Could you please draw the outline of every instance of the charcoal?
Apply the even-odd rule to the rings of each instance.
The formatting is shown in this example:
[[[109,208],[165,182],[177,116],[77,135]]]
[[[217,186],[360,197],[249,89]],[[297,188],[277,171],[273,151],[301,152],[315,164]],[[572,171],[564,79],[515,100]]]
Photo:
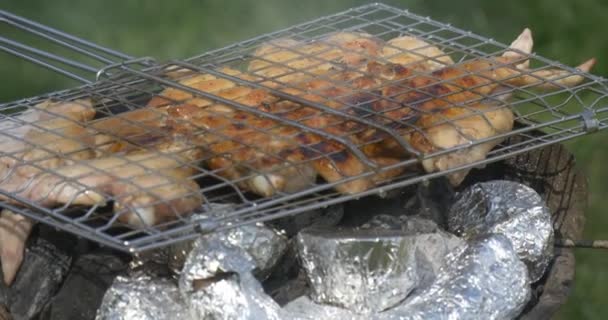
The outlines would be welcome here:
[[[0,306],[5,305],[5,306],[8,305],[9,301],[8,302],[9,292],[9,288],[5,285],[4,281],[0,281]],[[0,279],[3,279],[3,274],[1,268],[0,269]]]
[[[444,229],[446,225],[446,219],[445,214],[453,203],[455,195],[456,194],[449,182],[445,177],[442,177],[424,182],[417,185],[415,195],[408,200],[404,206],[405,210],[403,212],[409,215],[416,215],[420,217],[434,221],[438,225]]]
[[[391,215],[377,215],[360,227],[360,229],[378,229],[397,230],[401,230],[405,232],[414,234],[419,233],[430,233],[439,231],[438,225],[432,220],[418,216],[411,216],[403,215],[399,216]]]
[[[337,204],[324,208],[320,208],[303,212],[296,215],[286,217],[274,220],[268,223],[270,225],[275,228],[284,232],[287,237],[293,237],[301,230],[310,227],[329,227],[337,225],[342,219],[344,215],[344,208],[343,204]]]
[[[171,245],[166,248],[168,257],[167,265],[170,270],[175,274],[180,274],[185,262],[188,255],[192,250],[195,240],[186,240]]]
[[[272,271],[269,277],[263,283],[264,289],[278,304],[282,306],[298,297],[309,293],[310,289],[307,282],[305,275],[301,268],[298,260],[298,256],[295,238],[289,240],[287,249]]]
[[[45,307],[41,314],[40,320],[87,319],[94,319],[96,312],[100,305],[103,297],[106,291],[114,281],[115,277],[125,271],[127,264],[121,259],[115,255],[106,253],[101,253],[97,254],[89,254],[78,257],[75,261],[71,269],[59,291]]]
[[[60,286],[70,267],[71,257],[69,256],[49,242],[41,238],[37,238],[26,250],[23,262],[15,280],[11,286],[8,293],[8,304],[10,312],[15,320],[24,319],[30,319],[37,315],[52,298]]]
[[[411,195],[405,192],[394,194],[389,197],[369,196],[358,200],[350,201],[344,204],[344,209],[345,215],[340,224],[341,227],[357,227],[363,224],[378,215],[400,215],[405,213],[404,205],[405,199],[409,198]]]

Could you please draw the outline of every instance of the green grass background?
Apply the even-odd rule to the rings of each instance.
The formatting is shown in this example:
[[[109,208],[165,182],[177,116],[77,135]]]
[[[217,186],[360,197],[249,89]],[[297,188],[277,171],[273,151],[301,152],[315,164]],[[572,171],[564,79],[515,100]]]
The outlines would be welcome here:
[[[179,0],[169,1],[119,0],[90,1],[45,0],[2,0],[0,8],[18,14],[134,56],[152,56],[159,59],[184,58],[243,39],[282,28],[366,2],[353,0],[323,1],[290,0],[226,1]],[[608,76],[608,0],[518,0],[500,1],[466,0],[455,1],[425,0],[386,1],[386,2],[441,21],[508,43],[525,27],[532,28],[535,38],[535,52],[572,66],[594,55],[599,59],[595,74]],[[559,319],[608,319],[608,252],[584,250],[576,251],[577,269],[575,290],[568,303],[560,312]],[[589,176],[591,193],[585,234],[587,238],[608,239],[608,218],[606,214],[608,203],[608,133],[599,133],[567,144]],[[0,101],[5,102],[79,84],[0,52]],[[0,26],[0,36],[14,35],[10,28]]]

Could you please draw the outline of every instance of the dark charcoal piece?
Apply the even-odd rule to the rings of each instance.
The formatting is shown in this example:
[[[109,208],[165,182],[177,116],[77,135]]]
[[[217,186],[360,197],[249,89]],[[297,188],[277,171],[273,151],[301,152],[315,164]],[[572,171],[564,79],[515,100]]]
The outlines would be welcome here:
[[[3,283],[5,282],[0,280],[0,306],[4,305],[8,305],[8,301],[9,291],[8,287]],[[3,274],[1,268],[0,269],[0,279],[3,279]]]
[[[283,306],[292,301],[302,296],[310,294],[310,288],[304,273],[300,273],[300,274],[297,278],[288,280],[281,286],[277,288],[272,292],[270,294],[273,299],[281,306]]]
[[[413,188],[403,188],[395,191],[385,197],[375,196],[368,196],[357,200],[346,202],[344,205],[344,209],[345,215],[340,224],[343,227],[357,227],[365,223],[377,215],[393,215],[397,216],[406,214],[405,204],[406,200],[411,198],[415,191]]]
[[[302,295],[308,294],[310,290],[305,275],[298,262],[297,251],[295,245],[295,238],[291,238],[289,242],[287,250],[275,266],[269,276],[262,284],[266,293],[270,295],[278,304],[282,306]]]
[[[299,231],[305,228],[313,226],[333,226],[339,223],[343,217],[345,209],[342,204],[333,205],[326,208],[321,208],[304,212],[296,215],[278,219],[266,223],[277,230],[283,230],[288,238],[289,237],[295,236]]]
[[[94,319],[103,297],[106,291],[112,283],[115,277],[127,268],[127,264],[116,255],[104,253],[98,254],[89,254],[81,256],[76,260],[71,270],[59,291],[45,307],[41,313],[40,320],[66,320],[77,319],[79,320]]]
[[[48,241],[38,238],[32,244],[26,251],[23,263],[14,282],[9,289],[8,295],[8,304],[10,312],[15,319],[30,319],[37,315],[44,306],[53,296],[61,284],[70,267],[71,258]],[[80,293],[72,298],[73,302],[82,297]]]

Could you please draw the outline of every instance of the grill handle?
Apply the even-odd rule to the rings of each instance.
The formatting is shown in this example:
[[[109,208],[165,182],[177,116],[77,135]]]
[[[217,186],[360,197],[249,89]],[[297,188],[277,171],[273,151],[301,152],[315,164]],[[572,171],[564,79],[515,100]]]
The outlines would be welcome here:
[[[63,53],[54,53],[44,49],[40,46],[30,46],[0,34],[0,50],[86,84],[94,82],[103,74],[107,74],[111,69],[128,65],[138,65],[145,67],[153,65],[155,61],[151,57],[137,58],[99,45],[50,27],[10,13],[0,9],[0,23],[35,37],[46,45],[50,44]]]

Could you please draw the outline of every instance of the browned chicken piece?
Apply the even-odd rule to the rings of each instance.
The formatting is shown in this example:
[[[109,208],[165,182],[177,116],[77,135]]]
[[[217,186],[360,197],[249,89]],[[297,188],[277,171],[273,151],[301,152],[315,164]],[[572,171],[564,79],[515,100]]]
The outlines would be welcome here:
[[[409,36],[402,36],[389,40],[381,50],[380,57],[391,63],[397,64],[408,67],[421,63],[426,64],[427,68],[432,71],[448,66],[454,63],[451,57],[438,48],[418,38]]]
[[[91,148],[93,139],[84,126],[86,121],[92,119],[94,112],[90,101],[78,101],[76,102],[46,104],[35,106],[45,115],[40,117],[29,125],[29,130],[22,132],[22,136],[13,135],[4,139],[2,152],[7,156],[0,157],[0,162],[4,165],[0,174],[0,188],[6,192],[17,193],[27,185],[33,177],[47,170],[66,165],[75,160],[90,159],[95,155]],[[17,203],[13,200],[0,195],[0,200]],[[54,116],[47,116],[47,114],[54,114]]]
[[[236,101],[244,107],[271,114],[281,119],[295,121],[307,127],[303,129],[229,106],[215,103],[174,88],[163,91],[160,98],[153,99],[148,106],[169,115],[170,121],[182,124],[173,126],[184,132],[196,132],[196,139],[213,157],[205,163],[227,179],[239,181],[239,186],[264,196],[270,196],[279,191],[297,191],[313,182],[317,174],[333,184],[364,173],[368,175],[335,187],[342,193],[354,193],[362,191],[399,174],[403,169],[378,174],[362,159],[357,158],[341,141],[345,141],[358,146],[366,155],[370,162],[382,167],[413,156],[394,143],[386,133],[355,120],[346,120],[346,116],[358,117],[393,129],[410,142],[413,147],[424,154],[433,153],[446,147],[490,137],[498,133],[508,131],[512,122],[511,112],[481,102],[504,84],[519,86],[530,84],[530,76],[517,68],[526,64],[524,56],[507,56],[475,60],[433,71],[437,66],[424,61],[406,67],[396,64],[369,61],[355,71],[332,72],[320,78],[293,84],[293,88],[278,88],[291,95],[320,103],[340,114],[327,114],[312,106],[304,106],[285,99],[280,99],[263,90],[256,90],[208,75],[192,76],[179,81],[196,89]],[[488,143],[472,151],[468,161],[466,154],[435,163],[426,161],[423,166],[429,171],[457,167],[485,156],[492,144]],[[460,127],[492,128],[476,132],[474,137],[461,135]],[[543,71],[545,78],[556,78],[565,75],[563,71]],[[446,119],[452,119],[453,130],[434,130],[432,127],[445,126]],[[223,71],[249,80],[253,77],[233,70]],[[575,85],[581,78],[569,77],[562,85]],[[492,112],[486,117],[471,113],[483,111]],[[409,42],[402,39],[394,44],[405,46]],[[374,101],[370,96],[382,97],[386,100]],[[414,124],[422,130],[417,132],[412,129]],[[449,110],[458,104],[467,106]]]
[[[131,127],[114,118],[107,121],[120,126],[124,133],[133,133],[128,142],[98,132],[97,126],[84,123],[94,117],[94,110],[90,101],[76,101],[57,103],[44,103],[35,107],[37,113],[27,112],[18,118],[30,124],[18,127],[9,123],[3,125],[10,126],[2,140],[1,174],[0,187],[3,191],[46,207],[53,207],[61,205],[101,205],[113,199],[118,221],[137,227],[158,224],[191,212],[200,206],[202,201],[198,185],[189,178],[194,174],[193,163],[201,158],[200,150],[189,147],[175,131],[165,135],[152,117],[138,111],[133,111],[135,122],[130,122]],[[33,222],[24,217],[5,211],[0,216],[0,224],[6,226],[0,229],[0,254],[6,283],[11,283],[22,260],[24,242]],[[155,133],[146,132],[136,132],[146,120],[154,125]],[[19,201],[1,196],[3,201],[19,205]],[[141,150],[142,144],[155,151]]]
[[[463,147],[478,141],[494,137],[512,131],[514,116],[507,103],[482,101],[462,107],[453,106],[458,102],[477,101],[495,92],[500,92],[503,83],[515,86],[536,86],[535,89],[550,90],[558,88],[575,86],[584,80],[582,76],[572,75],[566,70],[548,69],[531,72],[527,70],[527,58],[514,54],[506,54],[494,61],[485,61],[481,60],[455,68],[447,68],[437,71],[443,79],[463,87],[482,86],[461,94],[456,87],[434,85],[427,87],[438,92],[458,92],[444,96],[444,101],[434,102],[425,102],[418,106],[419,109],[433,111],[422,115],[415,125],[423,130],[412,133],[409,138],[412,146],[426,155],[456,147]],[[493,140],[456,151],[423,160],[422,164],[427,172],[443,171],[456,168],[485,159],[489,151],[505,139],[494,138]],[[511,46],[530,54],[532,37],[528,29]],[[464,169],[447,176],[453,185],[459,185],[470,170]],[[578,66],[581,71],[588,72],[593,66],[596,60],[592,59]],[[504,101],[510,94],[496,97]],[[501,64],[510,65],[514,67],[505,67]]]
[[[366,61],[372,60],[378,56],[383,45],[382,40],[365,33],[338,32],[309,43],[303,43],[287,38],[278,39],[263,44],[253,53],[254,57],[249,63],[248,70],[251,74],[258,76],[265,80],[263,84],[269,87],[281,87],[285,85],[292,85],[334,72],[342,71],[346,68],[364,67]]]
[[[32,166],[24,166],[22,162],[31,161],[44,168],[56,166],[70,157],[75,159],[88,158],[91,154],[87,144],[91,138],[87,136],[83,126],[84,122],[93,118],[95,113],[89,100],[80,100],[72,102],[54,102],[46,101],[35,106],[16,118],[17,120],[5,120],[0,126],[4,126],[0,140],[0,149],[5,156],[0,157],[0,162],[4,167],[0,173],[0,183],[4,183],[2,178],[8,173],[8,168],[13,168],[18,165],[20,171],[34,170]]]
[[[2,266],[3,280],[6,285],[10,285],[14,280],[17,273],[22,262],[25,248],[25,244],[31,232],[33,225],[33,221],[28,218],[5,209],[0,212],[0,261]]]
[[[232,107],[216,104],[206,99],[195,98],[187,92],[170,88],[159,95],[176,102],[187,101],[187,105],[177,109],[187,113],[196,114],[192,119],[188,116],[180,117],[195,121],[196,125],[207,131],[200,138],[202,144],[207,145],[210,153],[222,155],[207,161],[208,166],[230,180],[240,181],[238,186],[264,196],[270,196],[278,191],[293,192],[304,189],[315,181],[318,171],[326,180],[335,181],[342,175],[356,176],[369,169],[358,159],[344,155],[344,147],[340,144],[289,126],[279,125],[273,121],[259,118],[245,112],[236,112]],[[305,45],[304,49],[297,47],[298,53],[305,52],[309,55],[320,51],[319,58],[353,66],[360,65],[371,56],[378,54],[380,41],[365,35],[339,33],[319,42]],[[282,113],[290,103],[274,104],[275,98],[260,90],[252,90],[222,79],[209,78],[208,74],[182,79],[181,83],[205,92],[214,93],[222,97],[234,100],[244,105],[257,108],[261,105],[279,107],[276,112]],[[302,58],[288,50],[279,51],[272,43],[261,47],[255,54],[264,57],[265,61],[253,60],[250,66],[255,74],[265,76],[281,75],[286,69],[281,66],[271,65],[272,61],[284,62],[297,69],[311,63],[311,59]],[[285,113],[289,119],[299,121],[306,117],[312,117],[303,123],[314,128],[331,131],[331,125],[343,122],[339,117],[317,117],[318,111],[311,108],[304,108],[291,104],[300,110]],[[374,184],[373,177],[356,180],[336,187],[343,192],[356,192],[370,188]],[[224,69],[223,72],[252,81],[261,80],[232,70]],[[316,73],[327,72],[336,65],[325,63],[314,67]],[[167,99],[155,98],[147,105],[153,107],[167,105]],[[307,74],[300,71],[289,73],[290,80],[307,78]],[[341,72],[338,76],[347,81],[353,74]],[[184,111],[195,105],[206,110]],[[378,159],[382,163],[396,163],[398,160]],[[283,45],[297,43],[291,40],[281,40]],[[305,84],[308,90],[315,86],[314,82]],[[309,95],[308,99],[321,97]],[[338,129],[334,134],[344,134]],[[311,157],[319,160],[311,162]],[[342,47],[333,47],[336,43]],[[330,153],[329,159],[325,154]]]
[[[120,214],[118,221],[135,226],[150,226],[172,219],[176,216],[190,212],[202,204],[198,184],[188,179],[194,173],[190,166],[192,161],[201,157],[200,151],[180,142],[168,142],[163,146],[157,145],[155,151],[141,151],[81,161],[37,175],[25,187],[17,191],[16,195],[30,200],[48,208],[61,204],[82,205],[86,206],[103,205],[110,200],[114,200],[114,210]]]
[[[0,156],[0,188],[6,192],[14,192],[26,186],[33,177],[44,171],[64,165],[72,160],[92,158],[93,153],[88,147],[91,139],[82,125],[86,121],[94,118],[95,112],[89,100],[78,100],[71,102],[58,102],[46,101],[31,108],[16,117],[17,121],[6,120],[0,124],[2,128],[2,135],[0,139],[0,150],[4,156]],[[7,210],[3,210],[0,214],[0,258],[5,284],[11,284],[22,262],[25,242],[31,230],[33,223],[30,219]],[[11,202],[13,201],[0,194],[0,200]]]

